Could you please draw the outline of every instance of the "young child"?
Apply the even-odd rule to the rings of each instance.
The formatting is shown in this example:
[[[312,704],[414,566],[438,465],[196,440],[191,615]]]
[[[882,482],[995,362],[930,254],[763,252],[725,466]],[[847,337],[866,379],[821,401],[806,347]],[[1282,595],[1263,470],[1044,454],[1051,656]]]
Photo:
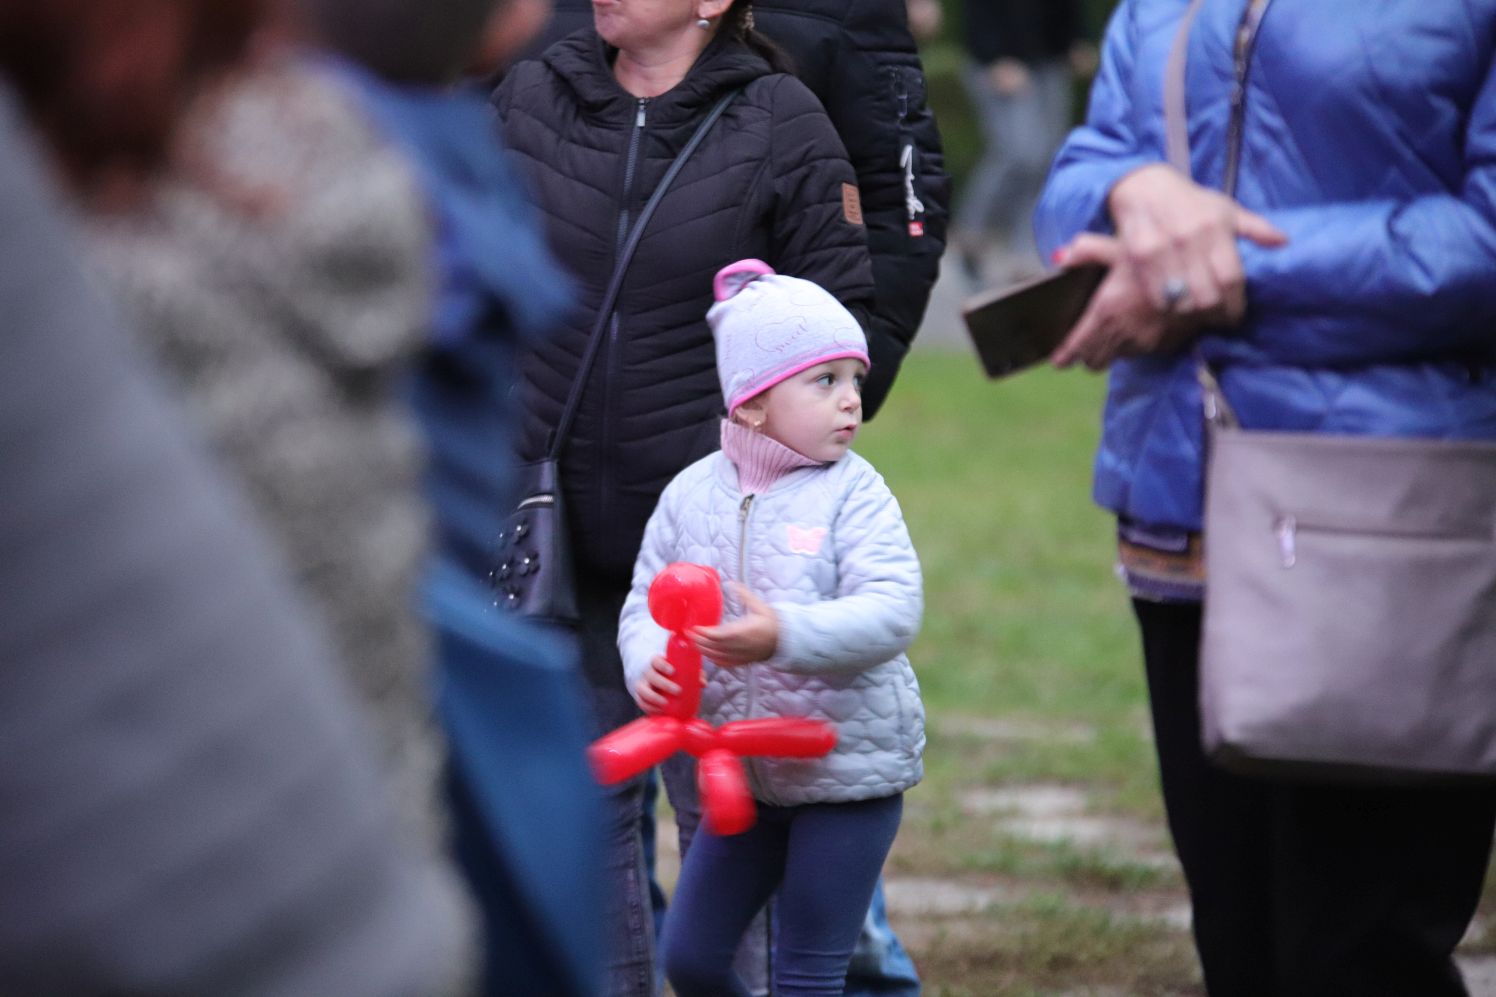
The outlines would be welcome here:
[[[881,477],[849,448],[861,422],[860,388],[868,366],[865,337],[853,316],[822,288],[749,259],[726,267],[715,277],[716,304],[708,311],[729,418],[722,425],[722,449],[687,468],[668,485],[648,525],[621,620],[619,642],[630,688],[645,711],[657,711],[676,686],[662,652],[668,635],[649,616],[646,591],[658,571],[673,560],[707,564],[722,573],[736,617],[694,634],[706,662],[700,715],[713,724],[754,717],[808,716],[834,725],[839,741],[829,756],[814,759],[744,758],[758,810],[756,826],[738,836],[718,837],[703,826],[687,852],[662,939],[664,966],[678,997],[748,993],[730,968],[739,940],[758,911],[777,890],[773,994],[841,994],[852,949],[901,817],[902,793],[921,778],[924,722],[917,681],[905,654],[923,612],[920,569],[898,506]]]

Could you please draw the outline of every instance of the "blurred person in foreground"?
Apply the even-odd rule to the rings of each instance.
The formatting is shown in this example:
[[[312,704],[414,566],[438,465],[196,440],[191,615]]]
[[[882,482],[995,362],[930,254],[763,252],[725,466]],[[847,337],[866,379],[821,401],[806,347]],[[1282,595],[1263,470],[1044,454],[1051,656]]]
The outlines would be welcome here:
[[[0,496],[0,796],[0,990],[9,993],[295,994],[346,993],[401,995],[452,991],[461,935],[439,866],[397,830],[367,732],[320,632],[306,616],[240,495],[219,477],[184,416],[84,272],[69,200],[119,206],[139,193],[163,160],[184,101],[235,61],[263,12],[252,2],[4,3],[0,13],[0,288],[7,332],[0,339],[0,450],[7,455]]]
[[[1058,156],[1036,216],[1040,245],[1065,266],[1104,262],[1111,272],[1053,360],[1111,371],[1093,494],[1119,518],[1119,561],[1139,621],[1167,815],[1191,894],[1195,939],[1211,995],[1458,995],[1467,992],[1451,956],[1477,907],[1496,821],[1496,791],[1484,786],[1397,788],[1264,780],[1227,773],[1203,757],[1197,695],[1202,596],[1210,579],[1201,555],[1203,420],[1196,353],[1211,364],[1242,425],[1250,429],[1452,439],[1496,439],[1496,57],[1496,2],[1377,6],[1348,2],[1124,0],[1111,22],[1085,126],[1073,133]],[[1171,51],[1184,59],[1183,118],[1169,143],[1162,110]],[[1171,144],[1189,172],[1167,165]]]
[[[261,34],[255,60],[198,105],[178,140],[176,160],[131,210],[97,210],[90,223],[92,259],[191,411],[199,430],[238,481],[293,569],[310,606],[326,621],[347,675],[374,727],[389,792],[408,836],[436,859],[445,853],[446,825],[439,787],[444,754],[430,698],[431,639],[416,605],[417,583],[426,558],[429,516],[420,488],[423,454],[416,425],[396,394],[396,380],[424,340],[428,311],[428,223],[412,170],[361,110],[351,89],[307,59],[284,15]],[[448,892],[455,916],[472,920],[454,868]]]
[[[528,40],[550,9],[540,0],[448,0],[438,18],[429,5],[402,0],[305,0],[318,38],[340,57],[334,69],[354,86],[373,118],[414,164],[436,235],[429,263],[436,290],[430,328],[411,378],[410,395],[429,449],[428,490],[435,516],[437,550],[425,584],[426,609],[438,639],[439,706],[451,753],[447,780],[458,858],[484,914],[484,991],[505,997],[591,995],[599,988],[603,953],[601,799],[585,762],[586,728],[573,648],[539,628],[494,609],[488,583],[493,545],[514,502],[515,354],[545,345],[572,299],[572,281],[554,264],[496,133],[494,115],[482,89],[449,85],[459,73],[488,74]]]
[[[482,586],[461,571],[452,550],[490,538],[471,510],[496,515],[505,500],[508,355],[521,339],[541,334],[566,292],[527,226],[481,97],[448,89],[461,70],[535,13],[529,0],[448,2],[437,9],[409,0],[304,0],[288,10],[287,41],[271,42],[260,66],[199,119],[178,172],[156,191],[152,210],[100,228],[101,258],[196,405],[216,445],[246,480],[316,604],[333,619],[349,672],[378,723],[390,785],[413,835],[432,853],[444,853],[452,829],[466,869],[479,853],[500,870],[471,882],[486,914],[483,954],[510,993],[586,992],[592,911],[588,888],[550,882],[543,872],[562,864],[582,869],[597,851],[580,826],[593,789],[582,762],[583,740],[564,650],[499,618]],[[434,569],[427,560],[428,511],[419,486],[424,453],[418,426],[396,392],[411,376],[435,458],[429,474],[442,543]],[[416,589],[426,570],[425,609],[435,624],[443,707],[460,755],[449,768],[433,710],[432,652]],[[467,742],[483,741],[487,780],[475,789]],[[556,799],[543,822],[534,809],[547,792]],[[551,706],[546,715],[524,708],[526,694]],[[465,790],[447,799],[444,781]]]
[[[1080,0],[963,0],[962,40],[968,61],[961,76],[982,137],[982,153],[967,179],[955,212],[952,240],[968,281],[979,285],[990,276],[1004,281],[1038,274],[1043,270],[1032,237],[1032,214],[1051,162],[1072,123],[1072,87],[1076,74],[1090,75],[1095,59],[1094,45],[1084,39]]]

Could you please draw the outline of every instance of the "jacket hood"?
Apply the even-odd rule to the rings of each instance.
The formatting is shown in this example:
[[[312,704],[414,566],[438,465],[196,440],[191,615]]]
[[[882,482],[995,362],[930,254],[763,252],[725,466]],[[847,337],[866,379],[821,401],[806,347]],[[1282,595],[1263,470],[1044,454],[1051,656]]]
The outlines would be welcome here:
[[[701,108],[716,100],[721,94],[773,72],[767,61],[739,41],[719,32],[677,86],[650,100],[650,118],[663,125],[697,118]],[[618,84],[611,67],[617,50],[608,45],[589,27],[559,40],[545,52],[541,60],[575,92],[577,103],[588,116],[620,122],[631,121],[638,99]]]

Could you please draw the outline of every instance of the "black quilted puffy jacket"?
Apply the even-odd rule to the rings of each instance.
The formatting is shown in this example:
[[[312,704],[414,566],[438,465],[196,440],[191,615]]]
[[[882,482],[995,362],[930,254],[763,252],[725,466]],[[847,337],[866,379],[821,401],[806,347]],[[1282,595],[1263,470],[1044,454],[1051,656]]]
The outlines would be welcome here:
[[[640,101],[622,89],[612,75],[607,49],[589,28],[555,43],[541,58],[512,68],[494,94],[506,143],[526,173],[556,257],[578,278],[580,305],[561,332],[522,363],[525,414],[520,455],[529,460],[542,455],[578,368],[624,233],[700,120],[723,93],[743,88],[661,201],[632,262],[563,455],[563,477],[579,570],[597,581],[627,583],[648,517],[668,480],[717,446],[723,408],[712,336],[705,320],[715,271],[740,258],[758,257],[784,273],[816,281],[859,314],[872,302],[872,282],[864,228],[847,220],[844,198],[856,181],[836,132],[815,97],[794,77],[773,73],[762,57],[723,35],[714,40],[681,83],[664,95]]]
[[[756,27],[787,53],[797,75],[820,100],[844,144],[859,185],[875,284],[875,300],[865,317],[872,368],[863,392],[864,416],[871,418],[883,403],[924,316],[945,246],[951,191],[936,121],[926,102],[926,87],[921,61],[907,24],[906,0],[753,0]],[[553,17],[541,37],[542,45],[593,24],[590,0],[555,0]]]

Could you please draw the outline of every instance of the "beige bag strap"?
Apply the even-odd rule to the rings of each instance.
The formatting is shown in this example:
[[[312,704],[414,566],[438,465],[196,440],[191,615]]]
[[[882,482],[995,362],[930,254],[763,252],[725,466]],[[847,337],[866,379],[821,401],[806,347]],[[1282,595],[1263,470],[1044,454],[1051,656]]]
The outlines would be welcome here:
[[[1188,57],[1188,44],[1194,21],[1204,0],[1192,0],[1180,21],[1166,64],[1163,99],[1166,151],[1168,162],[1187,176],[1192,174],[1188,132],[1185,79]]]
[[[1187,116],[1186,81],[1189,36],[1204,0],[1191,0],[1178,26],[1165,71],[1163,100],[1166,154],[1169,163],[1187,176],[1192,175]],[[1248,0],[1236,33],[1235,46],[1239,89],[1233,103],[1227,138],[1227,161],[1224,173],[1223,192],[1234,198],[1240,153],[1245,97],[1246,71],[1252,45],[1270,0]]]
[[[1167,162],[1186,176],[1193,175],[1187,123],[1186,82],[1189,37],[1204,0],[1192,0],[1177,28],[1165,69],[1163,100]],[[1233,429],[1238,423],[1210,367],[1197,349],[1196,354],[1196,373],[1202,392],[1202,400],[1207,424]]]
[[[1187,117],[1186,78],[1190,33],[1204,0],[1191,0],[1177,28],[1165,70],[1163,99],[1166,153],[1169,163],[1187,176],[1193,176]],[[1222,428],[1237,428],[1239,423],[1208,363],[1197,348],[1196,353],[1197,378],[1202,388],[1202,402],[1207,423]],[[1237,94],[1228,131],[1228,160],[1225,170],[1225,194],[1234,196],[1240,151],[1244,96]],[[1249,0],[1237,36],[1237,60],[1245,60],[1269,0]],[[1239,67],[1238,86],[1244,86],[1244,61]]]

